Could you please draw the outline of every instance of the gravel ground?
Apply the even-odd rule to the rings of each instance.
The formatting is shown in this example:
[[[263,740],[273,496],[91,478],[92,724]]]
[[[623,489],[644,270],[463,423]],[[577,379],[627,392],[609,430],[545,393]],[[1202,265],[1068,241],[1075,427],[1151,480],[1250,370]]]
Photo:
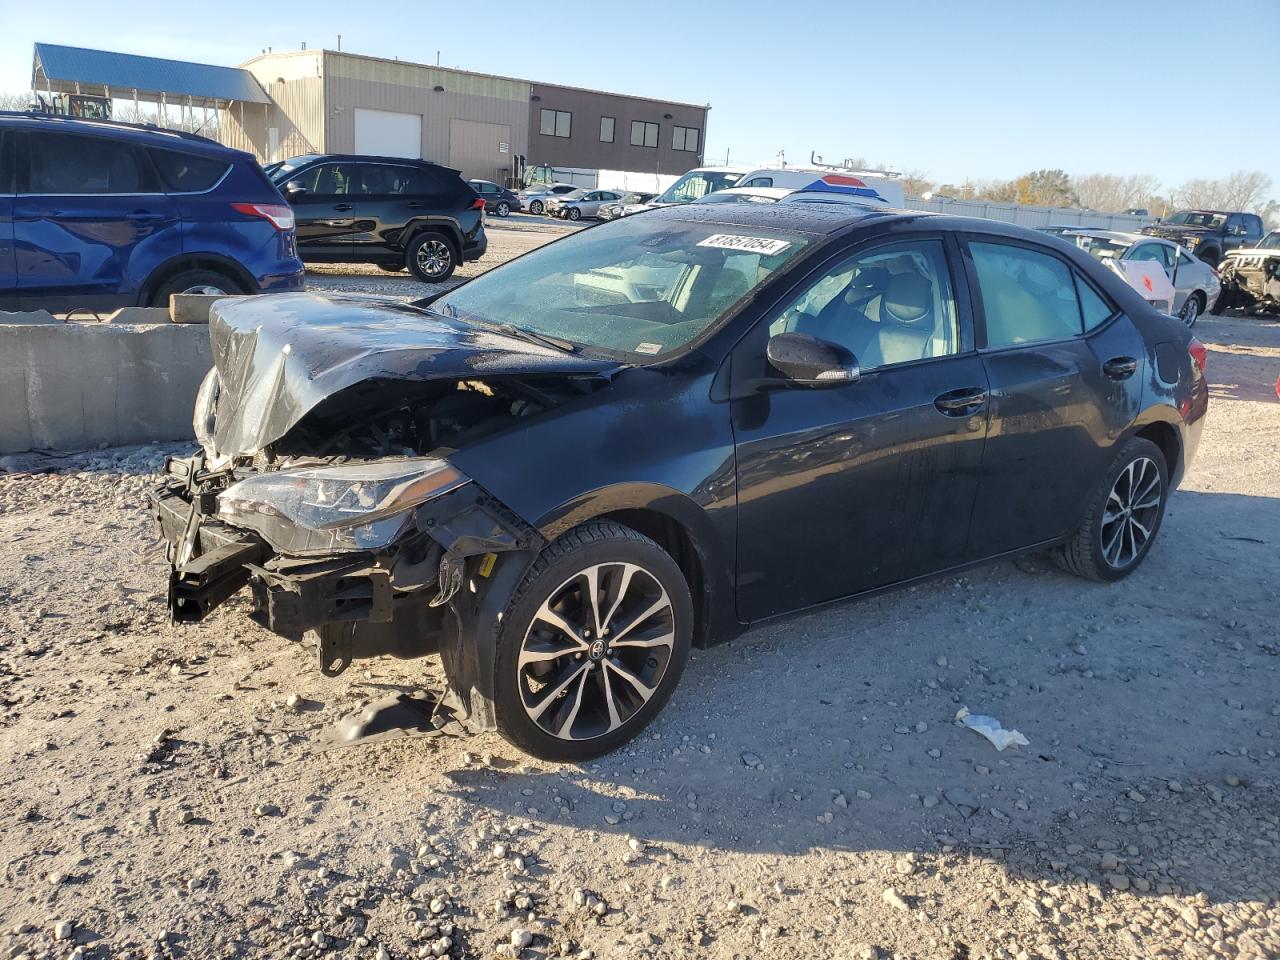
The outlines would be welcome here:
[[[1205,318],[1197,332],[1209,344],[1213,402],[1198,459],[1172,503],[1158,544],[1140,572],[1113,587],[1082,583],[1032,557],[770,625],[694,658],[671,704],[639,743],[587,766],[534,763],[491,735],[323,749],[321,734],[363,701],[440,680],[435,662],[365,661],[334,681],[319,675],[315,653],[258,629],[238,598],[197,627],[170,627],[163,606],[166,569],[143,499],[169,447],[115,449],[26,463],[40,472],[0,474],[0,920],[3,957],[473,957],[950,958],[1280,957],[1280,634],[1280,409],[1272,385],[1280,368],[1280,324]],[[1031,741],[1002,753],[953,720],[960,707],[995,716]],[[420,292],[412,280],[332,269],[316,272],[316,287]],[[491,231],[495,255],[535,245],[552,231],[504,226]]]
[[[435,285],[420,283],[407,270],[391,273],[372,265],[354,264],[311,265],[307,269],[307,289],[325,292],[355,292],[397,297],[407,300],[418,299],[453,287],[503,262],[584,227],[559,222],[543,217],[515,214],[504,220],[487,217],[486,229],[489,245],[486,254],[481,260],[465,264],[458,269],[449,281]]]

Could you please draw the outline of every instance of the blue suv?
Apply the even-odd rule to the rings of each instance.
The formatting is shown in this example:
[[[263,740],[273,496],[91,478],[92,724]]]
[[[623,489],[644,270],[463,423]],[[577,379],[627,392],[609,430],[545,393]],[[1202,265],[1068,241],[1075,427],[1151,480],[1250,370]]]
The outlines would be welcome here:
[[[41,114],[0,113],[0,308],[42,308],[55,312],[111,310],[123,306],[165,306],[171,293],[251,293],[301,290],[304,284],[304,267],[297,254],[294,213],[253,157],[193,134],[111,122],[86,121]]]

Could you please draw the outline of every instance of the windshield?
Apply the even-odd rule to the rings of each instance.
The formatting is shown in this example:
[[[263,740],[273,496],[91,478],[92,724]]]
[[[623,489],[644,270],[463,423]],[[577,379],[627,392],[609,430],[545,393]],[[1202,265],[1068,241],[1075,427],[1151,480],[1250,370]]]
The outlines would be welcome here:
[[[802,234],[777,229],[674,221],[665,218],[633,217],[609,222],[572,235],[481,275],[432,304],[433,310],[481,325],[510,325],[608,353],[646,359],[681,349],[716,324],[772,274],[799,252],[809,240]]]
[[[1224,214],[1187,210],[1189,211],[1179,211],[1168,218],[1167,222],[1173,224],[1186,225],[1219,229],[1225,224],[1226,218]]]
[[[1280,230],[1270,232],[1258,245],[1259,248],[1270,249],[1280,249]]]
[[[705,203],[776,203],[778,198],[758,195],[725,193],[721,192],[705,196],[700,202]]]
[[[272,181],[278,183],[288,178],[290,174],[306,164],[318,159],[318,155],[303,155],[274,163],[265,168],[268,175]]]
[[[691,202],[699,199],[710,193],[733,186],[741,177],[740,173],[696,171],[691,171],[678,179],[657,198],[656,202],[664,204],[678,204]]]

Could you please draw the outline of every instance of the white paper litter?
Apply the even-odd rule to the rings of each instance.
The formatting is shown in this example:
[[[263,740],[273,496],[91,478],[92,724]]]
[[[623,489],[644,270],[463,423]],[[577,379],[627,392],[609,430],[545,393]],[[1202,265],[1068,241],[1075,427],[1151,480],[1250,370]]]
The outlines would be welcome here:
[[[1006,730],[998,720],[991,716],[970,714],[967,707],[962,707],[955,716],[956,721],[986,738],[1001,752],[1011,745],[1028,746],[1030,741],[1017,730]]]

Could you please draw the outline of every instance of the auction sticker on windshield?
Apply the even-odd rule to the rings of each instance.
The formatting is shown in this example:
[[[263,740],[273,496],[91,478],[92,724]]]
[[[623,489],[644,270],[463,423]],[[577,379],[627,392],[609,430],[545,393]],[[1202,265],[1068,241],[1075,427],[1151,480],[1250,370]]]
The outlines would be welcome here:
[[[739,235],[719,234],[714,234],[698,242],[697,246],[736,250],[755,253],[765,256],[776,255],[791,245],[790,241],[777,239]]]

